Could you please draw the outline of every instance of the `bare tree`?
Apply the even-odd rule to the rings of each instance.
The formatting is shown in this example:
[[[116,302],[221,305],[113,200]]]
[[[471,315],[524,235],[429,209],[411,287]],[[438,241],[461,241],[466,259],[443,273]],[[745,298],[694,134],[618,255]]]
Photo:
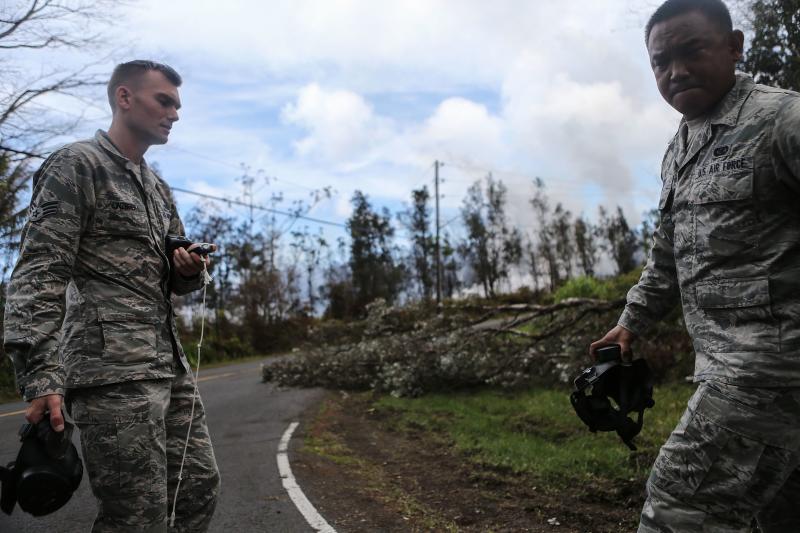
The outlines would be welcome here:
[[[601,205],[599,211],[599,225],[603,248],[610,256],[616,265],[618,274],[623,274],[632,271],[636,266],[635,255],[637,248],[637,235],[629,226],[622,210],[618,205],[615,213],[610,213]]]
[[[318,273],[322,260],[329,245],[324,237],[321,227],[317,233],[312,233],[306,225],[302,231],[296,231],[292,232],[293,241],[290,245],[295,251],[297,259],[296,265],[302,263],[305,269],[306,285],[308,304],[307,308],[310,315],[315,313],[318,300],[315,285],[317,281]]]
[[[575,248],[572,236],[572,229],[571,212],[563,207],[559,202],[553,212],[553,219],[551,223],[557,257],[560,265],[563,269],[566,279],[572,278],[572,265],[575,252]]]
[[[48,142],[72,130],[83,118],[83,114],[54,116],[53,109],[42,101],[52,95],[68,96],[84,103],[80,108],[90,105],[87,91],[105,84],[108,72],[97,70],[110,58],[111,52],[98,53],[101,46],[107,45],[107,40],[98,28],[108,28],[113,21],[111,14],[120,3],[109,0],[75,1],[60,0],[21,0],[0,3],[0,48],[4,57],[0,65],[0,150],[16,161],[41,155]],[[78,53],[79,64],[64,67],[65,62],[53,62],[52,55],[56,49],[67,49]]]
[[[468,233],[460,248],[460,253],[467,262],[487,297],[494,297],[501,282],[508,280],[512,267],[518,265],[522,257],[521,235],[517,229],[509,226],[506,214],[507,189],[501,180],[495,181],[490,172],[485,181],[485,193],[481,181],[476,181],[468,190],[461,209],[461,216]]]
[[[596,230],[589,221],[585,219],[581,216],[575,220],[574,229],[575,246],[580,266],[585,276],[593,276],[598,253],[598,246],[595,238]]]
[[[533,197],[530,202],[536,216],[538,226],[537,245],[536,250],[537,254],[544,262],[547,266],[550,283],[550,291],[554,290],[561,284],[561,278],[559,270],[557,253],[555,247],[555,237],[553,233],[553,228],[550,222],[551,214],[549,204],[549,199],[546,193],[544,181],[537,177],[534,181],[535,192]]]
[[[431,228],[430,194],[426,186],[412,191],[412,205],[406,210],[398,214],[399,222],[411,233],[411,248],[409,256],[409,261],[418,290],[424,301],[430,302],[435,284],[435,259],[434,255],[435,243]]]
[[[532,237],[528,236],[525,241],[525,249],[524,247],[528,265],[530,268],[530,273],[534,290],[539,290],[539,282],[541,274],[539,270],[539,261],[540,263],[539,253]]]
[[[442,256],[443,284],[444,295],[449,299],[453,298],[454,294],[460,289],[462,284],[459,277],[460,267],[457,257],[457,249],[453,244],[449,233],[444,233],[442,243],[441,252]]]

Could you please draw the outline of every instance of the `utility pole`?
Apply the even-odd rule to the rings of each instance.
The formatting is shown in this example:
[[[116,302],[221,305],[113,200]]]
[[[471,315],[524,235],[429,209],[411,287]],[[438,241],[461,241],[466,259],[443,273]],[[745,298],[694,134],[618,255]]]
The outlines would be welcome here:
[[[436,281],[436,296],[437,308],[442,305],[442,276],[440,246],[440,233],[439,182],[439,168],[445,165],[437,160],[434,162],[435,176],[435,208],[436,226],[435,249]]]
[[[254,177],[249,175],[249,167],[243,166],[244,170],[244,174],[241,179],[243,187],[243,196],[249,208],[249,225],[248,229],[249,237],[253,237],[254,216],[253,212],[254,208],[254,197],[253,186],[255,181]]]

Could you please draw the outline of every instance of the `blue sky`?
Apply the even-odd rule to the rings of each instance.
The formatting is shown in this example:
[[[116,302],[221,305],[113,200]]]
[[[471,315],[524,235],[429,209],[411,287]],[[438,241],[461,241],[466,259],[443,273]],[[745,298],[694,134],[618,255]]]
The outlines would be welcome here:
[[[632,223],[654,206],[660,185],[659,166],[665,145],[680,119],[658,96],[644,49],[642,27],[655,2],[624,0],[506,1],[448,0],[364,1],[360,0],[229,2],[142,0],[120,9],[110,35],[128,49],[116,59],[151,58],[169,63],[183,75],[181,119],[166,146],[152,148],[146,158],[158,163],[166,180],[175,186],[232,198],[241,197],[242,162],[257,174],[276,178],[258,185],[257,201],[263,202],[280,190],[288,200],[306,198],[310,190],[330,185],[337,194],[313,208],[314,217],[343,223],[349,214],[349,201],[355,188],[364,191],[376,206],[388,206],[394,213],[409,202],[412,188],[433,184],[433,160],[443,160],[443,220],[456,216],[468,185],[490,171],[508,186],[510,220],[523,228],[533,225],[529,207],[532,177],[543,177],[553,202],[563,202],[570,211],[595,217],[598,205],[621,205]],[[109,122],[103,91],[99,91],[77,135],[86,135]],[[68,113],[80,112],[81,103],[55,100],[44,103]],[[196,198],[178,193],[181,211],[195,208]],[[59,61],[57,53],[42,61]]]

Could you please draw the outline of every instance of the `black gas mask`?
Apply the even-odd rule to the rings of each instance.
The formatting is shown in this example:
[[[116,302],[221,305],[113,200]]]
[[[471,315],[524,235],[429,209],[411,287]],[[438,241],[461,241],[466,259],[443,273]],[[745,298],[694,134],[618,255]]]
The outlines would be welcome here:
[[[654,407],[652,372],[644,359],[638,359],[628,363],[622,363],[620,346],[615,344],[597,350],[597,364],[584,370],[574,381],[575,390],[569,398],[577,414],[592,432],[601,431],[616,431],[624,443],[632,450],[637,450],[632,440],[642,429],[644,409]],[[636,421],[630,418],[628,413],[637,413]],[[592,391],[587,396],[586,392],[590,387]]]
[[[19,432],[22,442],[22,446],[15,461],[9,464],[7,468],[0,467],[0,481],[2,481],[2,491],[0,495],[0,509],[10,516],[17,502],[22,510],[34,516],[42,516],[52,513],[65,505],[79,485],[83,474],[83,466],[76,449],[71,440],[73,425],[65,421],[65,428],[63,432],[55,432],[50,425],[49,415],[47,414],[38,424],[24,424]]]

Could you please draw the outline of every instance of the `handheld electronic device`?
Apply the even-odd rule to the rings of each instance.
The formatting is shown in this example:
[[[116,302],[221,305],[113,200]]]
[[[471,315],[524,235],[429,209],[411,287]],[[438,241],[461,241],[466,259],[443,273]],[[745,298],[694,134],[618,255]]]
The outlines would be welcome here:
[[[197,246],[191,250],[191,253],[196,253],[199,255],[208,255],[214,251],[214,245],[210,243],[200,242],[195,242],[184,236],[172,235],[167,235],[166,240],[166,248],[168,256],[171,257],[176,249],[181,248],[187,249],[196,244]]]

